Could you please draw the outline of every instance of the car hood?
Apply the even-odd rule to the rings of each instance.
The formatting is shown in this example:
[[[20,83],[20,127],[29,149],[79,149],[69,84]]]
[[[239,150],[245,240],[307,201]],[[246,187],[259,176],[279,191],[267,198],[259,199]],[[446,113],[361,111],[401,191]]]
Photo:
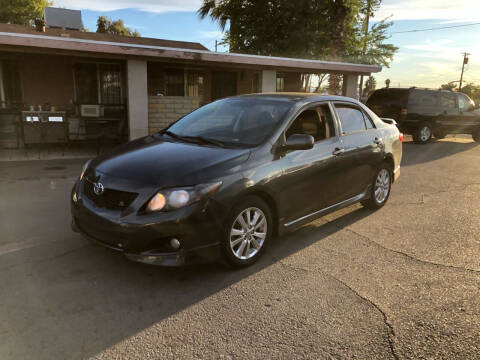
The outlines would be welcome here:
[[[238,170],[239,165],[247,160],[250,153],[250,149],[226,148],[216,147],[163,139],[158,136],[146,136],[123,145],[106,154],[96,158],[91,162],[91,167],[97,176],[107,175],[111,178],[128,179],[138,184],[162,187],[181,186],[193,185],[227,175],[231,172]]]

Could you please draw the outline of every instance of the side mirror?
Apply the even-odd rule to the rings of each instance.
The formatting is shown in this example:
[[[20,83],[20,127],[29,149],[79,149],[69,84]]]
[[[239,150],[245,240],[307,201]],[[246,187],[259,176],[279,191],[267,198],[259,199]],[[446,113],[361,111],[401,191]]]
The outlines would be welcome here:
[[[311,135],[303,134],[292,134],[292,135],[288,137],[285,143],[282,147],[281,146],[282,150],[305,150],[312,149],[314,145],[314,139]]]

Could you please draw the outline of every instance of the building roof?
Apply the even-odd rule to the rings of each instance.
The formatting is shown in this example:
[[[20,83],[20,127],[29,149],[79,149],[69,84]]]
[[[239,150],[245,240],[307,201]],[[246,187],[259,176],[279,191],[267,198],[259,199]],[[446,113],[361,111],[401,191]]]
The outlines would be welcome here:
[[[46,28],[45,32],[39,32],[34,28],[22,25],[0,23],[0,32],[39,35],[44,35],[48,36],[70,38],[88,40],[104,41],[108,42],[146,45],[166,47],[190,49],[195,50],[204,50],[208,51],[208,49],[201,44],[196,42],[191,42],[177,41],[161,39],[141,37],[133,37],[100,33],[54,28]]]
[[[243,54],[211,52],[200,44],[165,40],[129,37],[55,29],[49,29],[44,33],[16,25],[0,24],[0,47],[5,45],[8,50],[15,50],[19,47],[33,52],[37,49],[49,49],[53,51],[92,53],[129,58],[136,57],[141,57],[149,60],[176,61],[188,62],[196,65],[205,64],[214,66],[221,65],[249,67],[287,71],[347,73],[367,75],[382,71],[380,66],[295,58],[277,57]]]

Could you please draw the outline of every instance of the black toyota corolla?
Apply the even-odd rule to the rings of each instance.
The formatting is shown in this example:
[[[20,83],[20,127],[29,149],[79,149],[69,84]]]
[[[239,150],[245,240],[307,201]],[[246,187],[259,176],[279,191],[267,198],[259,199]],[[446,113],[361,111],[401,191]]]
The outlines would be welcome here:
[[[275,236],[294,229],[332,211],[359,202],[371,209],[381,208],[389,197],[391,185],[399,175],[403,137],[391,120],[379,118],[365,106],[350,98],[301,94],[262,94],[239,96],[215,101],[192,112],[160,132],[132,141],[86,163],[71,193],[72,228],[98,243],[124,253],[130,259],[151,264],[174,266],[207,259],[222,259],[235,268],[250,265],[260,257]]]

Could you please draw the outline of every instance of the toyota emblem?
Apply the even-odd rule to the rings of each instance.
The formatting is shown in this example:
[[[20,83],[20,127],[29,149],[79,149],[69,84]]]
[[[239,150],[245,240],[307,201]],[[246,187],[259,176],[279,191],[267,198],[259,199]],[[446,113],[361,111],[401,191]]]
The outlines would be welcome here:
[[[94,193],[97,195],[102,195],[104,192],[104,185],[100,182],[98,182],[94,184]]]

